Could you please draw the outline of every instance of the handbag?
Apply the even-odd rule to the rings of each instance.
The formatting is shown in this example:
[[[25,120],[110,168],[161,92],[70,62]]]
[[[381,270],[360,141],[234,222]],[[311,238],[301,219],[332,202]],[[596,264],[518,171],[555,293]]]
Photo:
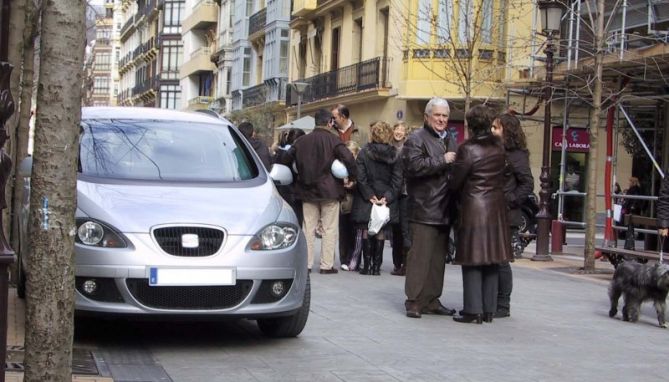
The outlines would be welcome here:
[[[372,206],[369,223],[368,224],[368,234],[373,236],[377,234],[381,231],[384,226],[390,219],[390,209],[386,205],[378,204],[373,204]]]

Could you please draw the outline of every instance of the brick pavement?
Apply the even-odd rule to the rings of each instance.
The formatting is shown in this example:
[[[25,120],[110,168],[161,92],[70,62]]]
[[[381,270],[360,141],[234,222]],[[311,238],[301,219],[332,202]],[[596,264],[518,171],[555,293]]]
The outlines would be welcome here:
[[[17,296],[15,288],[10,288],[8,295],[7,346],[23,346],[25,337],[25,302]],[[81,375],[72,375],[72,382],[113,382],[113,379],[104,377]],[[19,382],[23,381],[23,372],[6,371],[5,376],[5,382]]]

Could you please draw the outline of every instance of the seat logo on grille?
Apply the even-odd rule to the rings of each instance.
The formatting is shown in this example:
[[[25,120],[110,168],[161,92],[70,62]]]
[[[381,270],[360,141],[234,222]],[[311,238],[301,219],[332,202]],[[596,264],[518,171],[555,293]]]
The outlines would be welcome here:
[[[182,247],[185,248],[198,248],[199,246],[199,238],[197,234],[183,234],[181,237]]]

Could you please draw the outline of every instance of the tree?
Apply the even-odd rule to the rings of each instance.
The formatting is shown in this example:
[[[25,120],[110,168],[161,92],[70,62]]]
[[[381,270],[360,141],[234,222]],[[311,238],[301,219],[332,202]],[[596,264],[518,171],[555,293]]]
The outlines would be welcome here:
[[[13,123],[8,126],[10,136],[12,137],[11,152],[12,161],[16,166],[28,154],[29,126],[33,94],[34,79],[35,51],[36,38],[38,34],[38,22],[41,2],[37,3],[33,0],[22,0],[15,4],[22,10],[18,13],[25,19],[21,28],[16,27],[11,29],[10,38],[16,42],[15,48],[17,52],[17,69],[19,81],[15,92],[18,106]],[[10,239],[12,246],[15,250],[20,250],[18,240],[18,214],[15,207],[20,205],[23,180],[19,177],[15,177],[13,187],[7,190],[7,194],[11,201],[12,218]],[[12,12],[12,17],[16,16]]]
[[[79,127],[81,115],[81,87],[83,76],[82,72],[85,40],[85,0],[62,0],[45,2],[42,13],[39,80],[37,92],[37,111],[32,176],[31,206],[43,206],[42,210],[34,207],[30,219],[29,235],[31,239],[31,251],[27,267],[27,289],[28,293],[26,319],[25,381],[63,381],[71,379],[71,367],[73,332],[74,292],[73,252],[75,229],[76,179]]]

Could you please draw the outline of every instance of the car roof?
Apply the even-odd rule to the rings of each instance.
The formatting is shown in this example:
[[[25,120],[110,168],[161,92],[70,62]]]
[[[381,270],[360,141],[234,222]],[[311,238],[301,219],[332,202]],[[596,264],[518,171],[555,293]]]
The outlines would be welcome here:
[[[174,110],[149,107],[84,107],[82,110],[82,120],[93,119],[123,119],[146,120],[162,120],[219,124],[226,125],[232,125],[226,118],[217,118],[209,114],[201,113],[176,111]]]

